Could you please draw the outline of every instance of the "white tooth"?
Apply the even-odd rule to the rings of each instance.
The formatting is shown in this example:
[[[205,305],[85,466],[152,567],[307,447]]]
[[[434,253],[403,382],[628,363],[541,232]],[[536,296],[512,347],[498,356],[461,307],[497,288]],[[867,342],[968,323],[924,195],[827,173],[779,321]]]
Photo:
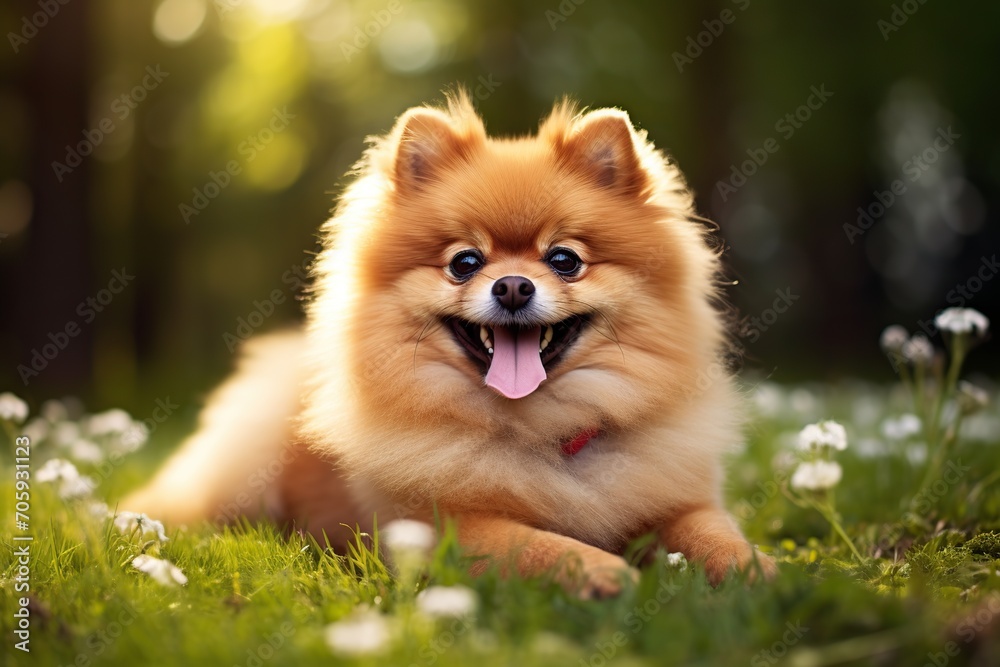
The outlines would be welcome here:
[[[544,344],[548,344],[552,340],[554,333],[553,327],[549,325],[546,329],[544,336]]]
[[[488,354],[492,355],[494,352],[493,348],[492,347],[488,347],[487,350]]]
[[[548,346],[549,342],[549,341],[543,339],[540,346],[540,352],[544,351],[544,349]]]
[[[492,341],[488,338],[483,342],[484,347],[488,349],[488,350],[492,350],[493,346],[493,345]]]
[[[485,345],[489,339],[489,332],[486,326],[481,325],[480,333],[481,341]]]

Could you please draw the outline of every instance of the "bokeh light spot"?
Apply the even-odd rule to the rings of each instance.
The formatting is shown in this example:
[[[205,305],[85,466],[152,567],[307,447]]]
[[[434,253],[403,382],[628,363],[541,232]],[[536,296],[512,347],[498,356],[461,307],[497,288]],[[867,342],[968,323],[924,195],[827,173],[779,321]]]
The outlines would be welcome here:
[[[191,39],[199,32],[205,21],[207,9],[205,0],[163,0],[156,9],[153,20],[153,31],[157,38],[168,44],[181,44]]]
[[[435,64],[439,46],[439,40],[432,27],[425,20],[413,19],[395,22],[388,27],[379,43],[379,51],[384,64],[390,70],[407,74],[425,71]]]
[[[295,134],[287,131],[280,134],[275,134],[272,140],[264,146],[246,166],[247,180],[256,188],[266,191],[277,191],[284,190],[297,180],[305,165],[307,152],[304,142]]]
[[[15,235],[24,230],[30,221],[33,209],[32,194],[30,188],[21,180],[9,180],[0,185],[0,233],[7,235]]]
[[[321,0],[251,0],[251,4],[264,21],[271,22],[282,22],[295,20],[301,18],[308,13],[312,13],[322,8],[327,3]]]

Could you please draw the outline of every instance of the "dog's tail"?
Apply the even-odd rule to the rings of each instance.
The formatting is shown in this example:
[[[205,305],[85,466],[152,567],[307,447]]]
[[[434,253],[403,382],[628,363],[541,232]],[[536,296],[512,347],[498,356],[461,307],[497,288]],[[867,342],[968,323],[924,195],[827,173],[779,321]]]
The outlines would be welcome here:
[[[201,417],[198,429],[163,466],[150,483],[118,503],[118,511],[144,512],[155,519],[183,523],[205,520],[230,521],[240,516],[251,517],[279,513],[279,482],[293,432],[293,421],[300,411],[305,372],[304,354],[305,334],[298,331],[263,336],[246,345],[237,371],[211,395]]]

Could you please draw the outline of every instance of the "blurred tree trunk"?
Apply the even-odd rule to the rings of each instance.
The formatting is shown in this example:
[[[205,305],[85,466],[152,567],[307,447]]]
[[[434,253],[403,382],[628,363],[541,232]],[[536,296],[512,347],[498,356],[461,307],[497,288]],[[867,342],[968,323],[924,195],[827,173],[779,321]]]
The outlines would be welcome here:
[[[732,160],[730,140],[731,116],[737,104],[737,83],[733,72],[734,58],[734,44],[737,37],[732,25],[728,25],[720,36],[705,48],[692,66],[697,68],[697,73],[690,73],[683,78],[690,83],[690,100],[696,110],[693,129],[697,139],[695,143],[699,148],[701,168],[696,171],[701,177],[690,183],[696,193],[698,212],[722,220],[725,210],[712,204],[719,203],[715,193],[715,183],[728,175]],[[683,34],[695,36],[707,30],[703,20],[718,20],[723,9],[739,13],[732,2],[723,3],[718,0],[707,0],[690,6],[685,13],[687,28]],[[668,64],[671,69],[677,69],[672,60]]]
[[[96,290],[91,282],[89,242],[90,234],[87,187],[91,157],[82,157],[81,163],[59,179],[52,166],[54,161],[66,164],[67,145],[76,147],[88,127],[89,49],[87,32],[90,1],[75,0],[66,4],[57,4],[58,11],[16,55],[25,62],[19,87],[28,110],[31,126],[28,159],[28,184],[33,196],[33,215],[27,231],[26,250],[4,273],[4,282],[14,309],[8,311],[19,340],[11,366],[31,364],[32,350],[40,350],[72,322],[79,326],[78,331],[38,375],[29,379],[28,395],[40,399],[87,386],[91,370],[92,330],[77,311],[78,305]],[[19,0],[15,10],[17,16],[32,16],[40,12],[37,0]]]

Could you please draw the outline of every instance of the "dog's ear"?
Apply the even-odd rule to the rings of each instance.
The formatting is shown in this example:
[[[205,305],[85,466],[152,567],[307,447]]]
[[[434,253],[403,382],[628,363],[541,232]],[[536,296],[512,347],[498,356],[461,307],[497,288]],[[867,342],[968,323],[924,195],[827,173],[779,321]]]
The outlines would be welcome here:
[[[631,194],[639,192],[645,184],[645,177],[635,143],[634,131],[626,113],[615,109],[602,109],[588,113],[575,122],[562,147],[563,158],[573,167],[582,170],[599,186],[618,190]]]
[[[421,188],[438,175],[441,170],[461,159],[468,154],[473,138],[470,133],[446,113],[430,108],[412,108],[401,116],[396,127],[397,146],[394,169],[394,177],[397,188],[401,190],[413,190]]]

